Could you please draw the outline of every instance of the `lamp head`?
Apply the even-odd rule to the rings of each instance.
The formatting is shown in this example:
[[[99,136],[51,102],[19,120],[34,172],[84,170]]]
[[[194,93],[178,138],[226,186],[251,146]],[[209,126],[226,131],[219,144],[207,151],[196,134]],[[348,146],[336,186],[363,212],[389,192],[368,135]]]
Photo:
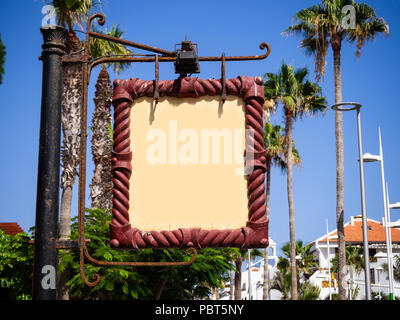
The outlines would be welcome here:
[[[400,228],[400,219],[394,222],[391,222],[390,225],[391,228]]]
[[[362,157],[364,162],[377,162],[381,161],[381,157],[378,155],[373,155],[369,153],[365,153]]]
[[[175,69],[175,73],[179,74],[183,77],[190,73],[200,73],[200,69],[199,65],[198,56],[195,49],[195,45],[190,41],[186,40],[182,41],[180,49],[176,50],[177,54],[177,57],[174,64]]]
[[[359,103],[353,102],[344,102],[336,104],[330,107],[336,111],[350,111],[358,109],[358,110],[363,106]],[[345,106],[350,106],[348,107],[343,107]]]
[[[389,204],[389,208],[392,209],[400,209],[400,202],[397,202],[393,204]]]

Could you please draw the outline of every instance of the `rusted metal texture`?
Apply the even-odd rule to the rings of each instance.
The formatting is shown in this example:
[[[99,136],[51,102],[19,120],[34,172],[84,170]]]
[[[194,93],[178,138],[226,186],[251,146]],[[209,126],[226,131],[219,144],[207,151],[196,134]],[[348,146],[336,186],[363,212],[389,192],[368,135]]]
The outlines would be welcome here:
[[[121,62],[155,62],[155,56],[134,57],[128,56],[118,56],[116,57],[108,57],[100,58],[96,59],[91,62],[89,67],[89,71],[97,65],[106,63]],[[259,47],[262,50],[267,49],[266,53],[262,55],[244,56],[226,56],[224,61],[239,61],[260,60],[264,59],[268,57],[271,51],[269,44],[265,42],[262,42]],[[222,57],[220,56],[212,57],[206,57],[198,56],[199,61],[211,62],[215,62],[222,61]],[[159,62],[175,62],[176,58],[177,57],[161,56],[159,58]]]

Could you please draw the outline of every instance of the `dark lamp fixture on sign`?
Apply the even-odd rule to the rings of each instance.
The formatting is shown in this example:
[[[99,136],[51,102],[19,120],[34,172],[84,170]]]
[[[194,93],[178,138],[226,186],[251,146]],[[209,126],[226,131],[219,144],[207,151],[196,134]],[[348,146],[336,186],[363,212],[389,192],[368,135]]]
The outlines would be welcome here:
[[[197,53],[195,49],[195,45],[186,39],[186,40],[181,43],[181,48],[174,51],[177,52],[177,57],[174,64],[175,69],[175,73],[180,74],[183,78],[188,74],[196,73],[200,73],[200,69],[198,57]]]

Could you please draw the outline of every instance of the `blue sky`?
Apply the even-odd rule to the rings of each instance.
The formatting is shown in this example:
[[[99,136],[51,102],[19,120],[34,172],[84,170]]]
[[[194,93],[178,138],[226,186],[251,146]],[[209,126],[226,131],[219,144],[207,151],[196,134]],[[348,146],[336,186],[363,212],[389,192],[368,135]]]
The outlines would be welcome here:
[[[295,13],[300,9],[315,4],[317,0],[253,1],[204,1],[200,3],[183,1],[160,1],[142,2],[124,0],[104,1],[103,11],[106,15],[106,28],[110,29],[112,24],[118,24],[125,32],[124,37],[129,40],[171,50],[186,37],[199,45],[199,54],[203,56],[228,55],[253,55],[263,53],[257,48],[261,42],[268,41],[272,49],[270,57],[264,61],[241,62],[227,62],[226,77],[231,78],[241,75],[261,76],[268,72],[277,72],[282,60],[296,67],[308,67],[313,75],[313,59],[305,56],[298,47],[299,39],[295,37],[284,38],[280,33],[289,26]],[[43,4],[40,0],[24,0],[23,2],[9,1],[0,1],[0,31],[7,53],[3,83],[0,87],[1,106],[0,145],[1,154],[0,161],[0,222],[16,221],[27,231],[35,222],[35,211],[42,69],[42,64],[38,59],[41,53],[42,38],[39,30],[43,16],[41,12]],[[398,165],[400,151],[398,119],[400,115],[397,86],[400,23],[397,18],[400,11],[400,2],[396,0],[365,0],[390,24],[390,38],[383,37],[363,47],[361,59],[356,59],[354,46],[344,44],[342,61],[343,100],[348,101],[357,101],[363,104],[361,117],[362,123],[364,152],[378,154],[378,125],[382,131],[386,178],[388,182],[391,202],[400,201],[400,183]],[[302,168],[295,170],[293,183],[296,224],[296,238],[308,243],[325,233],[325,224],[327,219],[331,230],[336,228],[336,200],[334,114],[331,110],[323,117],[307,118],[296,122],[294,128],[294,139],[303,161]],[[361,213],[356,120],[356,113],[344,113],[344,132],[345,220]],[[281,247],[289,238],[286,176],[274,168],[272,175],[270,235]],[[382,195],[379,164],[365,164],[365,174],[368,217],[380,221],[383,215]],[[331,52],[328,57],[327,72],[321,85],[330,105],[334,104],[333,62]],[[137,77],[148,80],[153,79],[154,71],[151,64],[136,64],[118,77],[122,78]],[[202,63],[200,78],[220,78],[220,63]],[[172,64],[160,64],[160,79],[175,79]],[[93,112],[93,92],[98,70],[94,70],[89,98],[89,115]],[[87,181],[91,179],[93,168],[89,160]],[[271,121],[277,124],[282,123],[282,117],[280,113]],[[77,208],[77,195],[75,191],[73,211],[75,215]],[[400,219],[400,213],[393,210],[392,220]]]

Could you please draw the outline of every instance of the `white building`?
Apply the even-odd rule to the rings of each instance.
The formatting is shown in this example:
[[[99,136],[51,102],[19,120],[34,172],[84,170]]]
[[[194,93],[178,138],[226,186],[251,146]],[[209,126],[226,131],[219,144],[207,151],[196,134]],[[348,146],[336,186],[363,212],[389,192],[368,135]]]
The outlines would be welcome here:
[[[367,219],[369,247],[371,290],[374,295],[381,293],[389,296],[389,282],[387,273],[382,266],[387,263],[386,234],[383,222]],[[309,280],[312,284],[321,288],[320,300],[328,299],[330,294],[338,293],[338,285],[336,277],[331,272],[329,275],[330,264],[328,269],[328,262],[332,260],[336,255],[338,246],[337,241],[337,230],[333,230],[312,242],[313,245],[311,250],[319,265],[318,270],[311,276]],[[362,220],[361,215],[356,217],[350,217],[350,221],[344,225],[344,229],[346,245],[350,245],[363,248],[363,243]],[[263,290],[263,281],[264,259],[261,258],[250,265],[251,293],[251,299],[256,300],[262,300]],[[350,292],[349,288],[358,289],[356,297],[352,296],[352,299],[365,299],[365,293],[364,270],[357,274],[348,272],[345,285],[347,288],[348,297]],[[278,261],[276,250],[276,243],[270,238],[270,244],[268,248],[269,252],[269,278],[272,280],[277,270],[276,266]],[[244,263],[242,270],[242,299],[249,299],[249,274],[247,264]],[[393,257],[400,254],[400,228],[391,228],[392,246]],[[213,298],[223,300],[229,300],[229,296],[231,284],[227,282],[224,289],[217,291]],[[276,290],[270,290],[270,300],[279,300],[281,296],[280,292]],[[400,283],[394,280],[394,297],[400,297]],[[329,285],[329,279],[331,279],[330,288]]]
[[[371,292],[376,293],[382,292],[387,295],[389,294],[389,287],[388,274],[383,268],[383,264],[387,263],[386,238],[384,222],[380,222],[367,218],[370,266]],[[329,292],[334,293],[338,293],[337,279],[328,273],[328,262],[336,256],[338,245],[337,234],[337,230],[334,230],[314,241],[312,250],[319,263],[319,269],[310,279],[311,283],[321,288],[320,300],[329,297]],[[362,221],[362,216],[350,217],[350,222],[344,225],[344,230],[346,245],[351,245],[363,248]],[[355,289],[358,285],[359,291],[355,299],[365,299],[365,293],[364,270],[359,273],[354,274],[352,288]],[[395,228],[391,228],[392,244],[392,249],[393,255],[400,255],[400,229]],[[400,296],[400,283],[394,281],[394,296]],[[348,271],[346,285],[348,289],[351,284],[351,273]],[[330,289],[329,286],[329,279],[332,279]],[[329,247],[328,244],[328,235],[329,237]]]

